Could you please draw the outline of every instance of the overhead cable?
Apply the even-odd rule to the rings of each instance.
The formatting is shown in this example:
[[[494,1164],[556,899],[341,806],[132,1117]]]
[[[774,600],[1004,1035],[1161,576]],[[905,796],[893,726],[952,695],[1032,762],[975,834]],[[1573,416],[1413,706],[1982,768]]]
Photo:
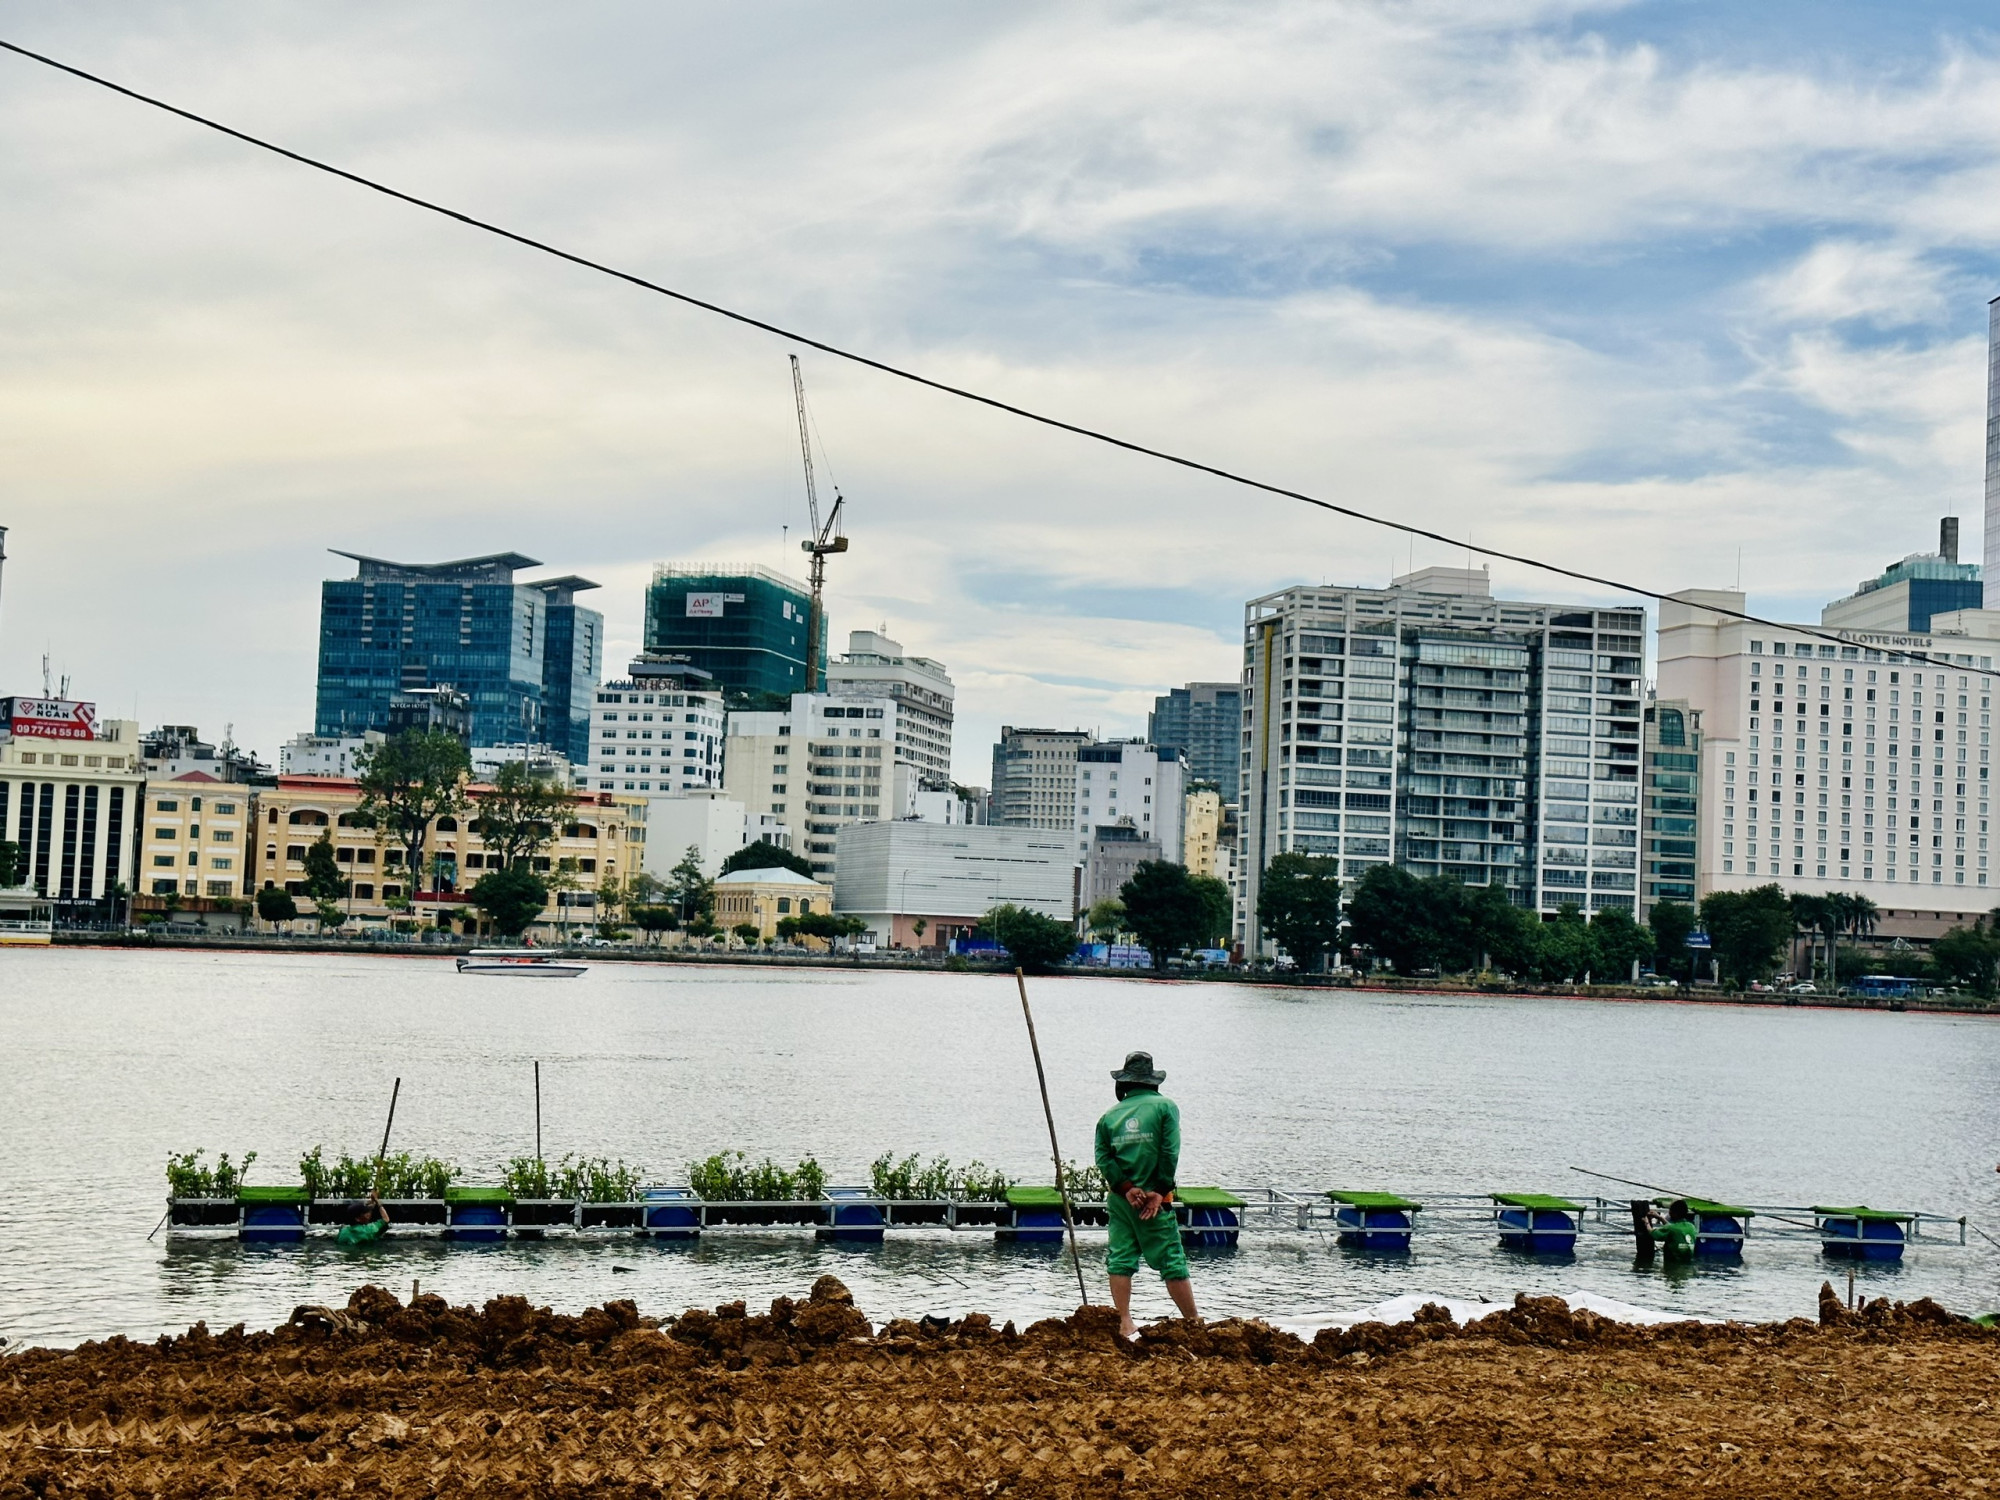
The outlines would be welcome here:
[[[1406,522],[1375,514],[1014,404],[811,336],[519,232],[280,145],[0,37],[1,49],[300,165],[552,257],[883,374],[1044,426],[1224,481],[1476,555],[1502,560],[1571,580],[1664,603],[1675,602],[1718,616],[1849,646],[1853,640],[1823,629],[1773,620],[1717,604],[1693,604],[1662,591],[1524,555],[1498,550]],[[1916,662],[2000,678],[2000,670],[1973,667],[1902,647],[1893,653]]]

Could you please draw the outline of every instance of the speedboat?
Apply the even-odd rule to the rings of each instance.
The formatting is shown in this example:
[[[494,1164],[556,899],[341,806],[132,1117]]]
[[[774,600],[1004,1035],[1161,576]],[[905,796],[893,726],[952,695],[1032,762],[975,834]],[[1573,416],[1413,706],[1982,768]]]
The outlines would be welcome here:
[[[459,973],[515,975],[537,977],[574,978],[586,972],[586,965],[570,961],[563,961],[542,950],[530,948],[477,949],[455,961]]]

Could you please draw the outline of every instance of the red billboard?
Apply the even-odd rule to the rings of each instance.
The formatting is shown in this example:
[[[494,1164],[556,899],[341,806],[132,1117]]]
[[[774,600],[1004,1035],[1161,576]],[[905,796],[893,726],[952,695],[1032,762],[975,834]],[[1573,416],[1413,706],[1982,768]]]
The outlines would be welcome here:
[[[96,737],[95,703],[18,696],[4,701],[11,735],[70,740],[90,740]]]

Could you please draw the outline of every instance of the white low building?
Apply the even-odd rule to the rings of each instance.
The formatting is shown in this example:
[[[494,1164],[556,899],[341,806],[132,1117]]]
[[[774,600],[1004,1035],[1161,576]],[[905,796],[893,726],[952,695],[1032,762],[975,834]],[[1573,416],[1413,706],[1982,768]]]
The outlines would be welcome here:
[[[284,776],[318,776],[350,779],[358,777],[361,771],[360,758],[363,751],[386,740],[386,734],[371,730],[360,736],[323,736],[303,732],[279,746],[279,775]]]
[[[907,820],[850,824],[841,828],[834,898],[836,912],[858,916],[869,924],[865,941],[906,948],[939,947],[969,932],[995,905],[1011,904],[1066,922],[1074,917],[1075,855],[1068,832]]]
[[[749,827],[744,803],[721,792],[690,792],[684,794],[646,797],[644,871],[664,881],[692,849],[704,877],[714,880],[725,860],[749,842]]]
[[[1741,592],[1686,590],[1662,604],[1659,638],[1659,697],[1682,700],[1701,715],[1701,798],[1696,835],[1698,892],[1747,889],[1775,881],[1794,891],[1866,894],[1885,912],[1877,931],[1888,936],[1933,936],[1995,906],[1991,810],[1992,679],[1987,674],[2000,654],[2000,611],[1968,610],[1937,614],[1928,633],[1802,626],[1772,627],[1731,618],[1705,606],[1742,611],[1746,600]]]

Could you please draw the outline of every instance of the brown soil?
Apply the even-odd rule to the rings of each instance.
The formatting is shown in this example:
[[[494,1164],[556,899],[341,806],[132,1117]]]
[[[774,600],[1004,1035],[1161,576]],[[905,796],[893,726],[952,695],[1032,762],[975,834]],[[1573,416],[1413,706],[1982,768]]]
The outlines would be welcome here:
[[[0,1500],[31,1496],[605,1495],[1110,1495],[1614,1495],[1829,1496],[1893,1490],[1975,1495],[2000,1490],[2000,1337],[1924,1302],[1847,1312],[1825,1291],[1820,1324],[1623,1327],[1539,1298],[1465,1328],[1430,1308],[1414,1324],[1323,1333],[1310,1344],[1257,1323],[1162,1324],[1128,1347],[1101,1307],[1017,1331],[981,1317],[870,1329],[839,1282],[824,1277],[806,1300],[750,1317],[741,1303],[655,1323],[620,1301],[572,1318],[501,1297],[478,1311],[363,1287],[343,1310],[304,1308],[271,1334],[194,1330],[149,1346],[116,1339],[70,1351],[32,1350],[0,1363]]]

